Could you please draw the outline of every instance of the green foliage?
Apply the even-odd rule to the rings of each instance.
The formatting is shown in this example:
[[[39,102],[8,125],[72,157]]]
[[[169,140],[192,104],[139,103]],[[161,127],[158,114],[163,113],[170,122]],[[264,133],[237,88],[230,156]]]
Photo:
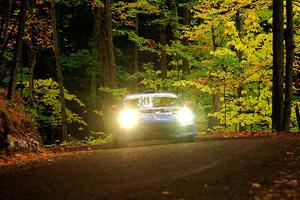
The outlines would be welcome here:
[[[61,107],[59,99],[59,94],[58,83],[50,79],[40,79],[34,81],[34,97],[36,105],[36,109],[32,111],[36,119],[40,126],[44,127],[51,127],[55,128],[61,125],[61,117],[60,113]],[[66,110],[67,118],[67,123],[76,123],[82,126],[86,126],[87,125],[83,118],[77,114],[68,109]],[[70,93],[65,89],[65,99],[68,101],[73,102],[82,107],[86,106],[74,95]],[[27,87],[29,86],[28,81],[25,86]]]
[[[109,93],[117,100],[120,101],[122,98],[123,97],[128,94],[129,94],[129,92],[127,88],[119,88],[115,89],[107,87],[101,87],[100,86],[99,91]]]
[[[7,50],[7,51],[4,52],[3,57],[8,61],[12,61],[13,59],[13,55],[12,51]]]
[[[175,87],[173,85],[175,76],[173,75],[175,74],[174,71],[169,71],[167,76],[169,77],[165,80],[161,80],[163,79],[159,76],[161,75],[161,71],[159,70],[154,70],[153,68],[153,64],[151,63],[149,63],[144,65],[144,72],[137,74],[138,78],[141,79],[140,84],[144,86],[149,89],[151,89],[157,91],[163,91],[165,90],[170,91],[174,91]]]
[[[88,110],[102,117],[104,113],[96,109],[101,107],[101,99],[99,94],[103,92],[111,94],[118,101],[132,89],[139,80],[139,89],[149,88],[158,91],[168,91],[175,92],[183,98],[192,100],[192,106],[199,120],[199,124],[204,130],[210,115],[215,117],[221,122],[216,128],[225,128],[225,117],[227,129],[234,130],[242,126],[252,130],[265,129],[270,128],[271,121],[272,59],[272,13],[270,0],[253,1],[247,0],[240,1],[232,0],[204,0],[176,1],[177,13],[172,8],[170,1],[160,0],[111,1],[112,5],[114,53],[116,57],[118,88],[99,87],[102,85],[101,51],[105,51],[95,44],[88,43],[94,35],[94,20],[99,8],[103,8],[103,0],[55,0],[64,11],[60,13],[61,23],[59,28],[63,32],[60,36],[63,54],[60,58],[62,62],[66,87],[70,89],[90,106]],[[36,77],[48,77],[54,72],[52,55],[52,29],[49,18],[49,1],[38,1],[36,6],[28,13],[24,39],[28,47],[38,52]],[[58,127],[60,123],[58,94],[57,83],[51,79],[36,80],[34,94],[38,108],[34,112],[41,126]],[[294,6],[296,60],[295,67],[295,73],[299,73],[300,69],[299,55],[300,51],[300,7]],[[25,58],[17,78],[18,86],[21,86],[21,76],[24,83],[29,79],[29,70],[25,67],[31,64],[29,52],[27,63]],[[167,54],[167,79],[162,80],[160,67],[161,49],[165,50]],[[68,123],[79,123],[79,127],[85,124],[80,116],[67,109]],[[6,60],[12,61],[15,41],[10,41],[8,46],[3,55]],[[161,23],[167,26],[166,45],[160,45],[160,27]],[[10,38],[15,38],[15,32],[14,28],[17,21],[18,7],[10,24]],[[72,102],[78,105],[83,106],[80,100],[66,91],[67,106]],[[138,45],[138,73],[133,74],[135,52],[134,45]],[[213,98],[217,93],[220,97],[220,110],[213,110]],[[190,23],[185,24],[184,9],[189,9],[191,16]],[[92,141],[103,137],[93,133],[91,137],[85,141]],[[292,127],[296,127],[294,112],[292,118]],[[299,103],[299,99],[293,98],[293,104]],[[102,21],[98,23],[103,27],[106,23]],[[294,87],[300,87],[297,79]],[[8,77],[3,81],[8,84]],[[296,96],[300,92],[295,90]]]
[[[119,81],[119,85],[123,85],[123,83],[127,85],[129,83],[133,83],[137,79],[136,75],[129,72],[124,68],[121,66],[120,65],[117,69],[117,78]]]
[[[271,110],[272,112],[271,103],[271,84],[262,86],[262,85],[258,83],[257,88],[246,88],[242,91],[243,97],[236,98],[229,95],[225,97],[226,105],[226,109],[225,111],[224,95],[222,99],[223,104],[220,111],[210,115],[217,117],[224,126],[225,123],[225,116],[226,118],[226,124],[227,128],[233,130],[240,126],[249,126],[253,129],[251,130],[260,129],[258,130],[271,128]],[[251,84],[250,87],[254,87]]]
[[[109,142],[112,140],[112,136],[111,134],[107,134],[102,132],[97,132],[91,131],[89,136],[88,136],[81,142],[93,145],[97,144],[101,144]]]
[[[87,144],[91,145],[95,145],[104,144],[109,142],[112,140],[112,136],[111,134],[107,134],[102,132],[97,132],[91,131],[90,134],[83,139],[79,140],[75,138],[69,136],[69,138],[58,145],[61,146],[65,146],[80,145]],[[50,145],[53,146],[57,146],[55,145]]]
[[[161,72],[152,64],[146,64],[139,76],[142,85],[148,88],[158,91],[174,91],[193,100],[194,104],[193,106],[199,116],[213,116],[220,120],[220,125],[225,126],[225,117],[226,119],[226,128],[232,130],[236,130],[241,126],[254,130],[266,129],[271,128],[271,92],[272,84],[270,67],[272,62],[272,34],[262,27],[268,25],[272,16],[267,2],[263,1],[256,7],[252,8],[248,8],[249,2],[245,1],[238,4],[234,1],[203,1],[194,6],[194,17],[204,23],[196,23],[191,27],[181,29],[182,33],[182,37],[188,37],[192,42],[189,46],[184,45],[178,40],[164,47],[167,53],[172,59],[169,63],[168,79],[163,81],[160,76]],[[220,100],[221,108],[219,111],[212,113],[212,97],[218,90],[220,93]],[[182,71],[183,59],[189,60],[189,73],[184,75]],[[240,12],[242,27],[241,31],[237,29],[236,18],[237,11]],[[216,51],[212,45],[212,26],[214,28]],[[294,115],[292,118],[292,124],[294,124]],[[209,119],[201,118],[200,121]]]
[[[118,1],[112,5],[112,11],[115,16],[114,17],[115,21],[113,22],[118,25],[122,25],[119,23],[123,23],[128,26],[134,26],[134,18],[135,18],[137,14],[156,15],[158,15],[160,11],[159,10],[155,5],[153,5],[151,1],[147,0],[138,0],[134,2],[132,2]]]
[[[99,56],[96,51],[92,50],[92,51],[85,49],[81,50],[76,51],[78,52],[68,54],[61,57],[61,60],[65,69],[70,70],[76,70],[83,69],[87,70],[85,72],[88,76],[97,75],[100,73],[101,66],[99,62]]]
[[[102,4],[101,0],[55,0],[56,3],[64,5],[68,7],[72,7],[77,6],[84,4],[88,4],[92,7],[103,7],[103,2]]]

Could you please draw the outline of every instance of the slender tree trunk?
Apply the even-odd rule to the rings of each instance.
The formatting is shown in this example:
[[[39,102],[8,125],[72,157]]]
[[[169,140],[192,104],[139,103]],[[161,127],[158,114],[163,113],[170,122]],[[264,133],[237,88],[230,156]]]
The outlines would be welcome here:
[[[190,27],[191,23],[191,14],[189,9],[185,7],[184,9],[183,7],[183,25],[187,27]],[[185,58],[183,58],[183,64],[182,68],[183,72],[183,76],[184,76],[188,73],[188,69],[189,63],[187,59]],[[184,46],[188,46],[188,37],[184,37],[183,40],[183,44]]]
[[[225,84],[227,84],[226,80],[227,82],[226,78],[226,74],[225,73],[224,80],[224,87],[223,91],[224,95],[224,129],[227,130],[227,109],[226,94],[226,89],[227,85]],[[225,68],[224,71],[226,71]]]
[[[101,12],[101,8],[95,8],[93,11],[94,24],[93,25],[93,32],[92,36],[93,48],[97,50],[99,50],[101,46],[100,41],[101,43],[101,19],[102,17]],[[100,54],[99,57],[100,59]]]
[[[0,87],[3,87],[4,85],[3,80],[5,79],[7,71],[8,71],[8,62],[4,57],[0,55]]]
[[[160,58],[161,76],[163,80],[167,78],[167,70],[168,72],[167,65],[167,57],[166,52],[164,49],[164,48],[166,44],[166,26],[164,10],[165,5],[163,4],[165,3],[164,0],[161,0],[161,4],[160,18],[161,22],[160,27],[160,46],[161,44],[160,55],[161,53]]]
[[[8,68],[8,63],[7,59],[4,58],[4,54],[7,47],[8,41],[8,35],[9,22],[11,18],[12,8],[12,0],[6,0],[1,2],[2,10],[0,10],[1,13],[3,13],[3,15],[0,14],[2,17],[0,28],[0,87],[3,86],[3,81],[5,77],[9,67]]]
[[[190,28],[191,21],[191,17],[190,10],[186,7],[184,7],[183,10],[183,25],[188,28],[189,26]],[[186,79],[186,76],[189,72],[189,61],[185,58],[183,58],[182,63],[182,78],[185,79]],[[188,37],[183,37],[182,41],[184,46],[187,48],[188,44],[189,44]],[[184,89],[182,92],[182,98],[184,99],[186,95],[186,93]]]
[[[29,55],[27,56],[31,57],[30,63],[29,76],[29,95],[30,103],[33,108],[35,108],[35,101],[33,93],[34,87],[34,71],[37,61],[37,52],[32,49],[29,50]]]
[[[173,21],[170,23],[171,31],[171,38],[172,40],[176,40],[178,39],[177,35],[178,36],[176,32],[177,32],[177,23],[179,22],[175,21]],[[170,0],[170,8],[172,15],[172,17],[177,18],[178,14],[177,13],[177,7],[176,0]]]
[[[0,119],[2,130],[0,130],[0,148],[1,150],[5,150],[5,151],[7,150],[9,145],[8,140],[8,136],[10,132],[8,116],[7,117],[7,113],[0,109]]]
[[[213,104],[211,112],[213,114],[220,111],[220,102],[221,94],[220,85],[220,81],[218,77],[211,77],[215,83],[216,90],[212,95],[212,104]],[[208,127],[209,129],[213,129],[214,126],[218,126],[219,124],[219,120],[215,117],[210,116],[208,120]],[[213,25],[211,29],[212,35],[212,43],[213,51],[216,51],[216,38],[214,28],[214,26]]]
[[[295,105],[296,118],[297,120],[298,126],[298,130],[300,130],[300,114],[299,110],[298,105]]]
[[[212,37],[212,41],[213,51],[216,51],[216,47],[217,49],[216,44],[216,39],[214,26],[211,27]]]
[[[241,14],[240,10],[238,10],[235,17],[236,24],[236,28],[240,39],[242,39],[242,35],[243,23]],[[237,89],[237,98],[241,98],[243,96],[242,93],[243,88],[244,90],[244,85],[241,83],[240,83]],[[243,52],[239,50],[237,50],[236,53],[239,60],[239,62],[241,62],[243,58]],[[241,125],[241,123],[239,123],[239,131],[245,131],[246,129],[246,127]],[[242,114],[242,112],[239,113]]]
[[[5,14],[1,17],[3,18],[0,28],[0,51],[1,55],[3,54],[7,44],[8,40],[8,34],[9,22],[11,17],[12,5],[12,0],[6,0],[2,2],[3,4],[3,8],[2,12]]]
[[[178,25],[177,17],[178,17],[176,0],[169,0],[170,6],[170,10],[173,18],[177,20],[171,20],[170,24],[170,40],[175,41],[176,41],[180,38],[178,38],[177,29],[177,23]],[[175,52],[176,53],[172,54],[173,60],[175,60],[176,64],[177,76],[177,80],[180,81],[182,77],[180,74],[181,70],[181,66],[179,66],[179,55]],[[179,93],[179,89],[177,86],[176,93]],[[171,71],[173,68],[172,66]]]
[[[213,105],[211,113],[213,114],[220,111],[220,105],[221,91],[219,87],[220,87],[219,83],[216,83],[216,89],[215,93],[213,93],[212,97],[212,101]],[[208,120],[208,127],[209,129],[213,129],[214,127],[219,125],[219,121],[218,118],[211,116],[210,116]]]
[[[284,39],[283,22],[283,0],[273,0],[273,78],[272,101],[272,129],[279,131],[283,130],[283,92],[284,72],[284,47],[283,43]]]
[[[286,53],[286,66],[285,83],[285,95],[284,108],[283,127],[284,131],[289,131],[290,125],[291,114],[292,100],[291,101],[292,95],[292,81],[293,69],[294,57],[294,53],[295,45],[294,47],[293,22],[293,7],[292,0],[286,0],[286,8],[287,22],[285,39]]]
[[[62,126],[61,128],[62,138],[64,141],[67,137],[67,122],[66,107],[64,91],[63,78],[62,67],[60,59],[60,50],[58,38],[57,16],[56,18],[57,11],[56,7],[55,0],[51,0],[51,18],[53,30],[54,53],[56,62],[56,67],[58,84],[59,88],[59,96],[61,107],[61,118]]]
[[[22,2],[21,0],[21,5],[19,14],[18,19],[18,32],[16,42],[15,51],[12,68],[10,74],[10,78],[9,87],[7,95],[7,98],[11,101],[13,101],[16,89],[16,84],[17,74],[20,63],[22,56],[23,40],[25,23],[26,13],[27,8],[28,4],[28,0],[23,0]]]
[[[235,17],[237,31],[240,39],[242,39],[242,35],[243,23],[240,11],[238,10]],[[237,50],[236,53],[239,59],[240,62],[242,60],[243,52],[239,50]]]
[[[134,48],[134,73],[137,73],[139,70],[139,48],[137,43],[135,43]],[[139,23],[138,14],[136,14],[135,19],[135,33],[138,37],[139,35]],[[137,79],[135,82],[135,92],[138,92],[138,88],[139,82]]]

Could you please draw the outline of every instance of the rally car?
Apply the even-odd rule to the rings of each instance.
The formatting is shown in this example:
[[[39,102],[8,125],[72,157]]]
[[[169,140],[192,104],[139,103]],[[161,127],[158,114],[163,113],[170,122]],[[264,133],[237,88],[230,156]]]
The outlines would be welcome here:
[[[194,137],[196,133],[193,113],[189,107],[174,93],[164,92],[154,93],[141,93],[128,95],[123,99],[117,115],[117,129],[113,135],[113,139],[115,146],[127,146],[129,141],[135,140],[158,139],[158,138],[175,140],[180,141],[193,141]]]

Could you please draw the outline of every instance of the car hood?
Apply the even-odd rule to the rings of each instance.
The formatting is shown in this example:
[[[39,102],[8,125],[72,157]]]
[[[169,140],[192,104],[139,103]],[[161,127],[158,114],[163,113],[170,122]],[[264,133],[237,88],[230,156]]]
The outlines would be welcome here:
[[[139,111],[143,114],[157,114],[170,113],[168,114],[175,113],[177,110],[178,112],[178,107],[157,107],[155,108],[139,108]]]
[[[179,108],[173,107],[161,107],[157,108],[146,108],[140,109],[140,119],[142,122],[149,123],[153,123],[157,124],[162,123],[171,123],[176,122],[176,117],[175,115],[178,109]]]

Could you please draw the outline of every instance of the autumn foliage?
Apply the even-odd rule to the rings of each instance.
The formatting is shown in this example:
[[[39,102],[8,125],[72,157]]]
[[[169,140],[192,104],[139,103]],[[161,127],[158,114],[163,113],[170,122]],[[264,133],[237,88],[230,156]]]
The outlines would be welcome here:
[[[184,100],[191,100],[200,131],[242,131],[272,131],[272,108],[273,68],[273,15],[272,1],[268,0],[204,0],[200,1],[188,0],[177,1],[169,0],[104,1],[100,0],[66,0],[52,1],[56,6],[56,14],[51,9],[51,1],[43,0],[26,1],[27,5],[22,6],[21,1],[0,1],[0,88],[8,87],[9,83],[16,82],[16,92],[22,92],[26,106],[35,118],[44,140],[49,137],[49,143],[66,139],[59,130],[64,123],[61,116],[62,107],[58,100],[61,95],[57,89],[56,60],[61,63],[64,92],[66,99],[66,110],[68,129],[67,137],[83,139],[95,132],[109,132],[105,125],[109,121],[110,105],[117,103],[126,93],[139,92],[149,90],[174,92]],[[291,120],[288,127],[290,131],[298,131],[300,122],[300,116],[296,109],[300,106],[299,92],[300,68],[300,45],[300,8],[294,3],[295,60],[292,76],[293,91],[291,95]],[[21,112],[24,116],[18,125],[12,126],[12,131],[17,135],[22,135],[20,129],[34,128],[25,112]],[[23,46],[15,57],[20,23],[19,17],[23,19],[24,35],[18,39],[23,42]],[[8,113],[20,110],[19,104],[7,103],[2,98],[4,111]],[[54,32],[58,34],[57,41],[61,54],[54,57]],[[9,77],[14,70],[16,81]],[[57,26],[52,24],[57,16]],[[21,103],[20,97],[14,101]],[[13,131],[18,126],[23,128]],[[13,71],[12,62],[16,67]],[[5,96],[5,90],[1,95]]]

